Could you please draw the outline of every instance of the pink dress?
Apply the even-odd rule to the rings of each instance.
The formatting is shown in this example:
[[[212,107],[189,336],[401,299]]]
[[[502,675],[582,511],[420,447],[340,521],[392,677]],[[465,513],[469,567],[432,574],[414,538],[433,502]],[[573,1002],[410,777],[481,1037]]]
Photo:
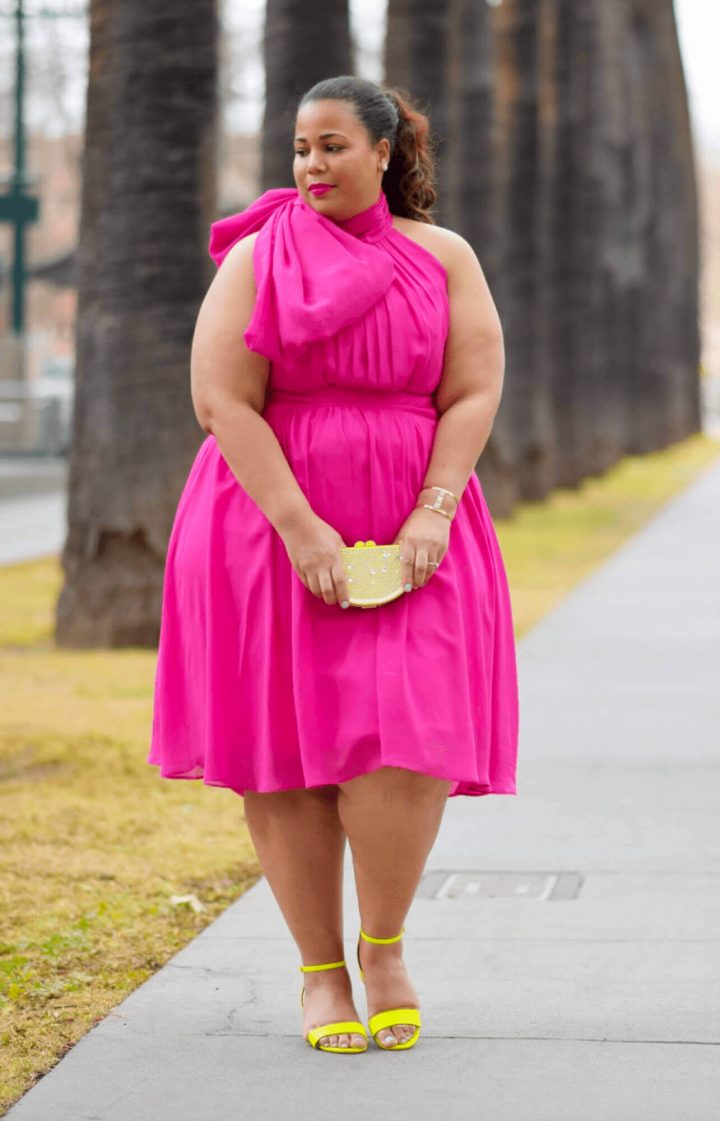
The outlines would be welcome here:
[[[389,764],[451,781],[450,795],[517,794],[518,689],[511,603],[500,549],[478,477],[472,473],[451,526],[448,551],[428,584],[374,609],[329,605],[306,588],[292,567],[283,540],[229,469],[213,434],[208,434],[198,451],[178,503],[166,557],[150,751],[147,759],[167,779],[201,779],[208,785],[265,792],[339,783]],[[434,255],[394,228],[384,192],[371,207],[342,222],[319,214],[293,187],[267,190],[242,212],[212,223],[209,252],[218,265],[238,239],[260,229],[253,253],[257,296],[245,337],[246,345],[270,360],[264,415],[311,507],[351,545],[358,539],[391,544],[415,504],[424,480],[438,419],[433,393],[440,381],[449,320],[446,271]]]

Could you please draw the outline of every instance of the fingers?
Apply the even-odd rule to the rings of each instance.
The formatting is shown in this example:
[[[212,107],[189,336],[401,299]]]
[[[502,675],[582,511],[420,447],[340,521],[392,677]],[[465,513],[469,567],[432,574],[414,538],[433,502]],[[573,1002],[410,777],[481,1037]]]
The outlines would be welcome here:
[[[340,604],[349,607],[349,595],[346,576],[342,564],[338,561],[329,569],[322,570],[319,574],[319,582],[322,596],[327,604]]]
[[[342,563],[338,561],[333,567],[331,572],[335,590],[336,600],[342,608],[346,609],[350,607],[349,602],[350,597],[346,571]]]
[[[414,551],[410,544],[401,542],[402,576],[404,590],[407,592],[426,585],[437,570],[442,556],[430,557],[427,547],[418,546]]]
[[[338,561],[328,569],[320,569],[313,573],[308,573],[306,579],[306,585],[313,594],[322,599],[329,605],[338,604],[345,607],[349,607],[349,591],[346,574],[343,565]]]
[[[401,547],[402,584],[405,592],[409,592],[413,590],[414,584],[414,574],[415,554],[413,549],[407,543],[399,542]]]
[[[427,582],[431,571],[428,567],[428,552],[426,548],[418,548],[415,553],[414,576],[414,584],[418,587],[424,586]]]

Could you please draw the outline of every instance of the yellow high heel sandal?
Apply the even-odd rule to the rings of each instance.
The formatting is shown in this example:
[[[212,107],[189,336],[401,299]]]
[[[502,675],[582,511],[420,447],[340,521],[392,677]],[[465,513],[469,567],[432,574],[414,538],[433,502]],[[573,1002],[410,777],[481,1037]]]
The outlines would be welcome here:
[[[367,1036],[363,1024],[358,1021],[344,1021],[325,1024],[309,1030],[305,1040],[313,1047],[323,1051],[345,1053],[361,1053],[367,1050]],[[365,1047],[357,1047],[349,1045],[345,1047],[319,1044],[319,1040],[326,1036],[350,1033],[362,1035],[366,1041]],[[301,972],[308,972],[332,969],[346,966],[345,960],[337,962],[306,966],[301,965],[299,968]],[[305,986],[303,985],[300,996],[302,1006],[304,1006],[304,998]]]
[[[410,1048],[415,1045],[420,1035],[421,1023],[421,1016],[418,1008],[393,1008],[378,1012],[369,1018],[368,1027],[378,1046],[383,1049],[391,1051]],[[416,1025],[416,1029],[406,1041],[392,1045],[387,1045],[378,1039],[379,1032],[400,1024]],[[360,938],[372,943],[385,944],[397,942],[402,938],[405,932],[405,925],[397,936],[386,938],[375,938],[368,935],[360,928],[357,946],[357,959],[361,980],[365,983],[364,973],[360,964]]]

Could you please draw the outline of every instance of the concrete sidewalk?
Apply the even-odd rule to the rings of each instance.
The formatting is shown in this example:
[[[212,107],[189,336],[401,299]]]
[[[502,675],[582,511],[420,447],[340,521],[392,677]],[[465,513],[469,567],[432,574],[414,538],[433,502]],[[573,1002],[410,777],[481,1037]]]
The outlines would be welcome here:
[[[64,457],[40,456],[0,455],[0,566],[13,564],[44,557],[60,552],[67,534],[67,488],[68,464]]]
[[[392,1055],[372,1046],[365,1055],[343,1056],[312,1051],[301,1037],[299,957],[264,878],[110,1014],[6,1114],[13,1121],[219,1121],[245,1115],[261,1121],[363,1121],[384,1116],[461,1121],[707,1121],[716,1113],[720,1063],[720,464],[715,464],[667,506],[520,642],[521,734],[518,796],[452,799],[406,924],[405,956],[421,998],[424,1026],[417,1048]],[[358,922],[349,852],[346,865],[346,955],[352,966]],[[353,969],[359,1012],[364,1017],[364,990]]]

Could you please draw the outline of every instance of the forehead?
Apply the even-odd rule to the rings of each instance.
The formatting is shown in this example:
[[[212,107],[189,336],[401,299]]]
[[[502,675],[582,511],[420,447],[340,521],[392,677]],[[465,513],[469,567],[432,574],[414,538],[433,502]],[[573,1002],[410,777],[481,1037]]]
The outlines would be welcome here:
[[[347,102],[334,99],[323,99],[307,103],[298,110],[295,125],[295,140],[305,139],[311,134],[321,138],[337,134],[352,137],[362,134],[364,128],[356,115],[352,104]]]

